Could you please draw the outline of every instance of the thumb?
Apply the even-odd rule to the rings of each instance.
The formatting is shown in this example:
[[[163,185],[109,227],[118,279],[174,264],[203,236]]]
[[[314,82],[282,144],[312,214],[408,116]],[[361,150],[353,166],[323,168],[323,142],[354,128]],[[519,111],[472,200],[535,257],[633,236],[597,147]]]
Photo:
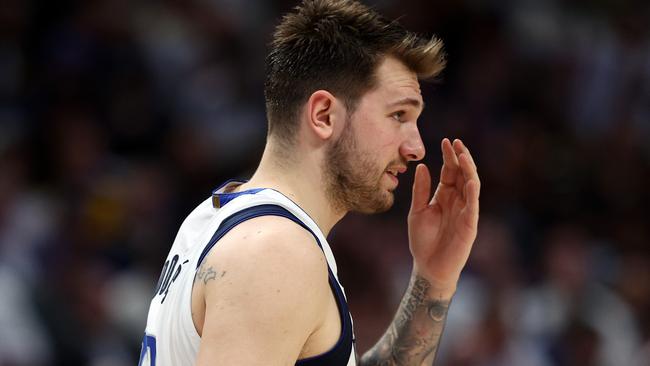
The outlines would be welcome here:
[[[412,192],[412,199],[410,211],[415,212],[427,207],[428,205],[431,192],[431,179],[429,171],[426,165],[421,163],[417,165],[414,180]]]

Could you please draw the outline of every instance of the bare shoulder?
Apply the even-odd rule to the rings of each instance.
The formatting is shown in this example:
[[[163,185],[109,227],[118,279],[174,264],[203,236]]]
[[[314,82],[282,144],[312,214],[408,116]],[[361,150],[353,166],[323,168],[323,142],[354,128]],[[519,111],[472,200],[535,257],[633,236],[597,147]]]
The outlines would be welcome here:
[[[245,221],[226,234],[211,251],[197,272],[195,287],[203,301],[199,300],[197,309],[206,315],[195,318],[202,337],[198,364],[213,362],[220,364],[234,364],[230,361],[246,359],[245,363],[254,364],[253,360],[268,360],[271,354],[279,358],[270,364],[284,363],[279,360],[296,360],[309,336],[322,325],[330,294],[326,259],[311,233],[289,219],[272,216],[264,216]]]
[[[253,295],[259,298],[267,297],[282,306],[284,300],[307,304],[313,301],[320,302],[329,292],[327,265],[324,255],[312,234],[296,223],[286,218],[275,216],[263,216],[248,220],[238,225],[225,235],[209,253],[197,274],[198,277],[205,268],[211,268],[215,273],[214,277],[223,278],[212,285],[207,281],[203,281],[206,288],[205,296],[207,301],[212,292],[219,292],[219,298],[223,299],[225,294],[238,295]],[[283,294],[281,299],[275,299],[277,294]]]
[[[277,216],[263,216],[248,220],[238,225],[224,236],[206,258],[205,262],[218,265],[224,270],[228,268],[235,270],[242,265],[257,272],[261,270],[272,270],[279,273],[287,271],[307,275],[327,275],[327,267],[325,258],[313,235],[308,231],[296,223],[286,218]]]

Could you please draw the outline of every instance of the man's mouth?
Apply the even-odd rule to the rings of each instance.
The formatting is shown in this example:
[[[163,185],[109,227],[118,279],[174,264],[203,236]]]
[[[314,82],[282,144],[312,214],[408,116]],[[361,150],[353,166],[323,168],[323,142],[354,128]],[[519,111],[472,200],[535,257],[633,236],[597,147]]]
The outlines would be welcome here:
[[[407,169],[406,167],[402,166],[395,166],[397,167],[392,167],[387,169],[386,172],[396,177],[397,177],[398,174],[404,173]]]

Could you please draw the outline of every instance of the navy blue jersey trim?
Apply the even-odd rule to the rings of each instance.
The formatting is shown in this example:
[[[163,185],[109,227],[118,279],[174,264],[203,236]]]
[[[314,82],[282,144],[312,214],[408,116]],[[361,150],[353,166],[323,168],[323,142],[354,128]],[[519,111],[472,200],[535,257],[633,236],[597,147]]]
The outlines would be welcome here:
[[[256,188],[239,192],[227,193],[213,193],[213,206],[216,208],[220,208],[227,204],[227,203],[241,195],[246,194],[255,194],[265,189],[263,188]]]
[[[242,184],[248,181],[246,180],[230,179],[223,183],[217,188],[212,191],[212,199],[213,207],[220,208],[227,204],[227,203],[241,195],[248,194],[255,194],[265,189],[266,188],[254,188],[242,191],[236,192],[218,192],[229,184],[234,182]]]
[[[329,350],[323,354],[303,359],[297,361],[296,366],[346,366],[352,351],[353,339],[352,324],[348,306],[342,290],[328,265],[328,277],[330,286],[336,298],[337,305],[341,321],[341,335],[334,346]],[[293,221],[301,226],[312,234],[316,240],[317,244],[322,250],[322,246],[318,237],[307,225],[286,209],[280,206],[272,204],[264,204],[247,208],[235,213],[224,220],[222,222],[202,252],[196,266],[197,270],[210,251],[222,237],[240,223],[253,218],[263,216],[279,216],[287,218]]]
[[[213,195],[214,194],[226,186],[230,183],[234,182],[242,184],[248,182],[248,180],[244,179],[238,179],[234,178],[236,179],[229,179],[224,182],[221,184],[216,188],[212,190]]]

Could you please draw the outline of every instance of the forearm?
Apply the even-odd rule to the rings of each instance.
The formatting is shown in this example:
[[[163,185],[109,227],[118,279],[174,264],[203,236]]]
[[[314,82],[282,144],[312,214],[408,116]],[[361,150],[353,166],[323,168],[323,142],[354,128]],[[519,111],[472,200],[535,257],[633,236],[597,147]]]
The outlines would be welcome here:
[[[409,287],[389,328],[377,344],[362,356],[360,366],[372,366],[376,365],[389,366],[408,366],[432,365],[435,357],[445,322],[450,301],[450,297],[437,295],[432,290],[430,283],[425,279],[417,275],[413,275],[410,282]]]

